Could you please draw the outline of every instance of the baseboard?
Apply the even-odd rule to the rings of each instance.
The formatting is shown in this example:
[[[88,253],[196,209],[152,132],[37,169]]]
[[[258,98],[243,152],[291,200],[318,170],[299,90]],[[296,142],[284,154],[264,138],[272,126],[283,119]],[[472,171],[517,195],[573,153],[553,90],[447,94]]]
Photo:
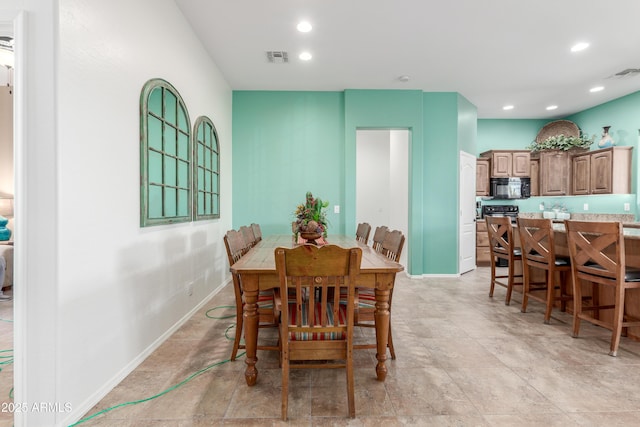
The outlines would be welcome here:
[[[69,426],[77,422],[92,408],[98,403],[133,371],[151,354],[157,349],[175,332],[182,326],[199,310],[206,304],[232,280],[230,278],[215,289],[206,297],[142,352],[128,364],[117,374],[92,395],[70,413],[57,425],[61,427]]]

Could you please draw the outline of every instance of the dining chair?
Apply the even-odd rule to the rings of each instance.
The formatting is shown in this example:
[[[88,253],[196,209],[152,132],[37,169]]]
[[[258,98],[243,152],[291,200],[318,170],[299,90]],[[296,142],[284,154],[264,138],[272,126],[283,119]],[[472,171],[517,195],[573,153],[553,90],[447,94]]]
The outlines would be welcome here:
[[[371,225],[365,222],[366,223],[362,223],[358,224],[356,232],[356,240],[357,240],[365,244],[368,244],[369,237],[371,230]]]
[[[506,288],[505,305],[510,305],[511,297],[515,285],[523,285],[524,278],[522,274],[515,274],[515,265],[516,261],[522,261],[522,256],[521,249],[516,247],[511,219],[509,217],[489,216],[485,217],[488,232],[491,263],[491,280],[489,296],[493,297],[494,290],[496,284]],[[497,259],[502,259],[508,261],[507,274],[498,274],[497,269]],[[520,282],[515,282],[516,277],[520,279]],[[502,279],[507,279],[506,282]]]
[[[251,226],[254,236],[254,244],[262,240],[262,234],[260,225],[256,223],[252,223]]]
[[[640,288],[640,270],[627,267],[622,223],[618,222],[597,222],[565,220],[566,231],[572,266],[574,303],[572,337],[577,338],[579,334],[580,321],[584,320],[612,331],[609,356],[616,356],[618,350],[623,329],[640,326],[640,319],[628,317],[625,313],[625,301],[627,290]],[[590,282],[598,286],[599,298],[595,298],[590,306],[583,306],[581,281]],[[609,304],[610,299],[606,300],[606,288],[613,292],[613,302]],[[613,312],[613,316],[601,318],[600,311],[608,310],[605,314]]]
[[[530,298],[545,304],[544,323],[549,325],[553,306],[559,300],[561,311],[566,311],[566,302],[572,300],[572,295],[568,293],[568,289],[571,285],[570,278],[571,267],[569,258],[556,256],[553,222],[549,219],[517,217],[517,222],[522,258],[524,281],[521,311],[526,313],[529,299]],[[545,280],[541,282],[532,281],[533,269],[539,269],[545,272]]]
[[[387,233],[389,230],[387,226],[378,226],[375,230],[374,235],[372,239],[372,247],[375,251],[380,252],[381,252],[382,248],[382,244],[385,238]]]
[[[346,249],[335,245],[319,246],[304,244],[291,249],[279,247],[275,249],[275,259],[281,294],[287,294],[289,290],[295,294],[295,301],[288,300],[287,308],[282,307],[280,322],[281,363],[282,367],[282,419],[286,421],[288,416],[288,401],[290,369],[303,368],[346,368],[348,413],[351,418],[355,418],[355,392],[353,358],[354,304],[355,282],[360,270],[363,249],[357,248]],[[347,304],[340,304],[340,289],[346,289],[348,297]]]
[[[235,360],[239,349],[244,349],[245,345],[241,343],[243,328],[243,317],[244,299],[240,276],[232,272],[232,281],[234,289],[236,308],[236,322],[234,342],[230,359],[231,361]],[[261,290],[258,295],[258,305],[259,327],[264,328],[270,327],[274,328],[278,326],[277,315],[274,309],[276,302],[276,297],[273,290]],[[241,233],[235,230],[229,230],[223,238],[230,266],[242,258],[245,252],[246,245]],[[258,349],[263,350],[280,350],[279,346],[267,345],[258,345]]]
[[[372,288],[357,287],[355,298],[355,325],[360,327],[375,328],[375,315],[376,305],[375,290]],[[399,262],[405,240],[403,233],[398,230],[389,231],[387,229],[383,242],[381,243],[379,253],[395,262]],[[388,346],[391,357],[395,361],[396,356],[392,338],[391,320],[389,324],[388,342]],[[365,349],[378,348],[375,341],[372,343],[358,344],[354,345],[354,349]],[[391,316],[391,309],[393,293],[393,288],[389,296],[389,311]]]
[[[241,233],[244,240],[245,246],[244,251],[245,253],[249,250],[256,244],[255,237],[253,230],[250,226],[241,226],[239,229],[240,233]]]

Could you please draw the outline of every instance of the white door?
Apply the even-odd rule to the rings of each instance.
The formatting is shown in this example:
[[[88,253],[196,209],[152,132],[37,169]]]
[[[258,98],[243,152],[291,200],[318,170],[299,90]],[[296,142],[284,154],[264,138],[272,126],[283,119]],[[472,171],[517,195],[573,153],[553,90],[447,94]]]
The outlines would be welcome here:
[[[476,265],[476,198],[475,184],[476,174],[476,157],[470,154],[462,151],[460,153],[460,175],[459,204],[460,208],[459,223],[459,274],[475,269]]]

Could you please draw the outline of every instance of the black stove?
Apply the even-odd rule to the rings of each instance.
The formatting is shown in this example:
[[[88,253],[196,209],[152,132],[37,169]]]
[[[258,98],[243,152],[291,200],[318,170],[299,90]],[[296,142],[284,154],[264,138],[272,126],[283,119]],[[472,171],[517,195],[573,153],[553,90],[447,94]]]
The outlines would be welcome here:
[[[519,207],[516,205],[482,205],[482,217],[493,216],[510,217],[514,224],[519,213]]]

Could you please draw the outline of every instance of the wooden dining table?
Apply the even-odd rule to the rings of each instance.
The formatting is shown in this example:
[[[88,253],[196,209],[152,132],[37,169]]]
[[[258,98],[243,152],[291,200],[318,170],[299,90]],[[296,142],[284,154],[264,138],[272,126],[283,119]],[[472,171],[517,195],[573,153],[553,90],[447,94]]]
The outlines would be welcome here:
[[[264,237],[239,260],[231,266],[231,272],[239,274],[245,299],[243,314],[246,352],[245,363],[246,363],[245,376],[247,384],[251,386],[256,383],[258,374],[256,366],[258,359],[256,353],[259,327],[258,326],[257,299],[260,290],[279,288],[279,283],[275,263],[274,250],[278,247],[292,248],[300,244],[293,235],[272,235]],[[396,274],[404,269],[402,265],[383,256],[365,244],[357,241],[354,236],[330,235],[326,238],[326,244],[333,244],[346,248],[358,247],[362,249],[362,258],[360,274],[357,281],[357,287],[374,288],[376,297],[375,322],[377,353],[376,375],[379,381],[384,381],[387,375],[386,360],[390,318],[389,309],[390,293],[394,286]]]

